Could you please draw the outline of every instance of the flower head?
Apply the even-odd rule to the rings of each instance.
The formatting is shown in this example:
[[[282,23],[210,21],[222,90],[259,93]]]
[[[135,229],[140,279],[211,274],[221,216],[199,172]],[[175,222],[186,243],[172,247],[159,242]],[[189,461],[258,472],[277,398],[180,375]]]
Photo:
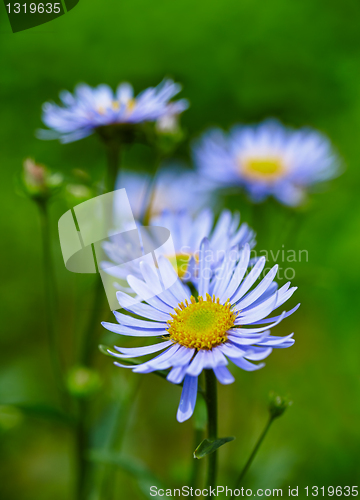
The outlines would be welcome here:
[[[63,143],[76,141],[92,134],[95,129],[110,125],[132,125],[147,122],[154,122],[165,116],[176,115],[188,108],[188,102],[184,99],[170,103],[170,99],[180,92],[181,86],[171,80],[165,80],[155,88],[149,87],[134,98],[133,87],[128,83],[123,83],[119,85],[115,93],[108,85],[103,84],[93,88],[85,84],[79,84],[75,89],[74,95],[67,91],[60,92],[60,97],[63,107],[51,102],[46,102],[43,106],[43,121],[52,131],[40,130],[39,137],[43,139],[59,139]]]
[[[308,129],[294,130],[286,127],[276,120],[268,120],[256,126],[235,126],[228,135],[218,129],[208,131],[194,148],[194,158],[200,172],[220,186],[228,186],[239,185],[243,187],[254,201],[261,201],[269,196],[273,196],[286,205],[296,206],[304,200],[306,191],[310,186],[334,177],[338,173],[340,161],[335,153],[329,140],[319,132]]]
[[[252,248],[255,244],[255,232],[245,223],[240,224],[240,213],[233,214],[228,210],[223,210],[215,224],[211,209],[204,209],[197,214],[191,215],[187,210],[180,210],[173,212],[167,210],[156,216],[150,218],[149,227],[141,232],[142,243],[148,248],[158,249],[157,252],[165,255],[177,272],[180,279],[184,282],[190,281],[197,287],[199,283],[199,250],[201,242],[204,237],[209,238],[210,248],[207,257],[212,273],[224,258],[225,254],[233,248],[241,247],[248,242]],[[128,266],[115,267],[112,263],[104,262],[102,268],[109,274],[125,280],[129,273],[141,278],[141,272],[137,262],[130,256],[135,255],[134,246],[137,240],[128,243],[125,250],[122,237],[119,242],[117,236],[113,236],[109,241],[104,243],[103,247],[108,257],[116,264],[121,264],[125,261],[129,262]],[[169,229],[174,248],[169,254],[169,247],[163,244],[162,237],[162,232],[151,231],[152,226]],[[124,259],[124,250],[128,252],[128,258]]]
[[[285,337],[272,336],[269,330],[295,311],[298,306],[275,317],[268,316],[291,297],[296,288],[291,288],[289,283],[278,289],[274,280],[277,270],[275,265],[256,287],[250,290],[263,270],[266,260],[261,258],[246,276],[250,257],[250,246],[246,244],[235,262],[228,253],[216,275],[211,273],[206,257],[209,247],[208,239],[204,239],[201,245],[200,258],[199,297],[193,297],[188,288],[178,279],[174,282],[174,268],[163,255],[158,260],[161,281],[156,271],[143,261],[140,265],[143,279],[132,276],[127,277],[129,285],[145,302],[137,304],[127,295],[122,292],[117,294],[120,306],[140,317],[136,318],[114,311],[118,324],[103,322],[105,328],[121,335],[136,337],[156,337],[162,341],[149,346],[131,348],[115,347],[117,353],[109,351],[113,356],[124,360],[162,352],[155,357],[133,367],[116,361],[115,365],[132,369],[135,373],[145,373],[170,369],[166,379],[175,384],[184,383],[177,415],[178,421],[183,422],[192,416],[197,397],[198,377],[204,369],[212,369],[219,381],[224,384],[232,383],[235,379],[227,367],[229,360],[239,367],[248,371],[256,370],[264,366],[251,363],[266,358],[274,348],[284,348],[293,345],[292,333]],[[166,283],[175,283],[167,288]]]

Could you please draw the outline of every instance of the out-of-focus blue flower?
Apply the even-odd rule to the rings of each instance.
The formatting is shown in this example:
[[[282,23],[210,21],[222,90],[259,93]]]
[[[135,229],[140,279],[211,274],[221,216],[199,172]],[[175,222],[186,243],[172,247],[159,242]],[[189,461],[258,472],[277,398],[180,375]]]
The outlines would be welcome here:
[[[210,197],[210,191],[201,189],[199,185],[199,177],[195,172],[181,168],[177,168],[173,164],[172,168],[163,168],[158,172],[153,180],[150,175],[123,170],[119,174],[116,184],[116,189],[125,188],[128,196],[131,208],[135,218],[139,220],[145,215],[149,218],[159,214],[164,210],[177,211],[186,209],[193,214],[197,212],[206,205],[209,205]]]
[[[262,360],[270,354],[273,348],[286,348],[293,344],[292,334],[285,337],[270,336],[269,328],[275,327],[280,321],[294,312],[298,307],[274,317],[268,316],[291,297],[296,288],[290,288],[290,282],[279,289],[274,281],[278,266],[273,267],[257,286],[252,288],[264,268],[265,258],[260,259],[246,276],[250,257],[250,248],[247,243],[240,254],[240,260],[232,260],[230,253],[225,258],[219,273],[212,275],[207,257],[210,247],[206,237],[202,242],[199,255],[199,296],[194,299],[186,285],[174,276],[175,271],[165,256],[159,256],[158,263],[161,282],[157,273],[144,261],[140,263],[143,279],[133,276],[128,276],[128,282],[133,291],[146,303],[135,303],[124,292],[118,292],[117,296],[120,306],[142,318],[138,319],[115,311],[114,314],[119,324],[102,323],[105,328],[117,334],[133,337],[156,337],[162,341],[149,346],[130,348],[116,347],[117,353],[109,352],[118,359],[135,358],[160,352],[157,356],[134,367],[115,361],[115,365],[131,369],[137,373],[149,373],[154,371],[170,369],[166,379],[175,384],[184,383],[177,415],[178,421],[182,422],[191,417],[196,403],[198,378],[203,369],[212,369],[221,384],[231,384],[235,379],[226,366],[229,360],[242,369],[249,371],[257,370],[264,365],[250,362]]]
[[[225,257],[227,251],[240,248],[249,242],[251,249],[255,244],[255,232],[245,223],[240,224],[240,213],[231,214],[230,210],[223,210],[217,221],[214,225],[214,215],[212,209],[204,209],[195,215],[191,215],[188,211],[184,210],[173,212],[166,210],[156,216],[151,217],[148,225],[169,229],[175,253],[170,255],[162,239],[162,233],[157,235],[156,232],[142,232],[141,240],[145,247],[156,249],[168,258],[177,272],[180,279],[185,282],[191,281],[194,285],[198,287],[199,277],[199,250],[201,242],[205,237],[209,239],[210,249],[207,259],[211,266],[211,272],[215,272]],[[104,243],[103,247],[108,257],[116,264],[128,262],[127,266],[115,267],[111,262],[103,262],[102,267],[107,273],[125,281],[129,273],[141,278],[141,272],[137,261],[130,261],[135,253],[133,248],[134,240],[125,245],[122,238],[120,245],[115,234],[109,241]],[[127,252],[128,258],[123,254]]]
[[[313,185],[336,176],[339,172],[340,161],[327,137],[316,131],[309,129],[294,130],[286,127],[276,120],[268,120],[258,125],[252,126],[234,126],[228,135],[219,129],[214,129],[207,132],[194,147],[194,159],[200,174],[213,181],[216,187],[221,186],[225,187],[237,185],[243,187],[254,201],[259,202],[271,195],[286,205],[295,206],[300,204],[304,199],[307,189]]]
[[[156,121],[165,116],[177,115],[188,108],[188,102],[185,98],[174,102],[169,102],[181,89],[181,85],[170,80],[164,80],[155,88],[149,87],[134,98],[133,87],[128,83],[123,83],[119,85],[115,93],[108,85],[103,84],[93,88],[85,84],[79,84],[75,89],[74,95],[67,91],[61,91],[60,96],[63,106],[50,102],[43,103],[43,122],[52,130],[40,130],[38,136],[43,139],[58,139],[64,143],[76,141],[92,134],[95,129],[106,125],[136,124]]]

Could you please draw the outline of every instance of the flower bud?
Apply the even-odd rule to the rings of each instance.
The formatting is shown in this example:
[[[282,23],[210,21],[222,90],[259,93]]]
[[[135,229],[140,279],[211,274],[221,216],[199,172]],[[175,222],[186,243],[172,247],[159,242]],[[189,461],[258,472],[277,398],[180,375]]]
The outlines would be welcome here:
[[[93,370],[83,366],[78,366],[71,369],[67,377],[67,386],[70,393],[74,396],[80,398],[86,398],[92,395],[100,389],[101,383],[100,378],[97,372]]]
[[[23,169],[22,180],[23,188],[28,196],[35,199],[44,199],[48,198],[58,190],[63,181],[63,177],[61,174],[57,173],[52,174],[44,165],[36,163],[32,158],[26,158],[23,164]]]
[[[292,405],[292,401],[287,397],[283,397],[279,395],[272,391],[269,395],[269,410],[270,414],[273,419],[279,417],[284,413],[287,408],[287,407]]]
[[[71,206],[86,201],[95,196],[91,188],[83,184],[68,184],[66,187],[66,192],[65,194],[68,201]]]
[[[156,131],[161,134],[177,135],[180,132],[179,117],[177,114],[170,114],[160,117],[156,122]]]
[[[46,180],[47,172],[45,166],[35,163],[35,161],[28,157],[24,162],[23,166],[24,168],[24,181],[26,185],[32,188],[44,189],[46,185],[45,180]]]
[[[169,114],[163,116],[157,120],[152,130],[152,134],[148,134],[148,140],[150,145],[154,146],[160,155],[166,157],[172,154],[177,148],[180,143],[184,140],[185,136],[184,130],[181,127],[179,121],[179,116],[176,114]]]

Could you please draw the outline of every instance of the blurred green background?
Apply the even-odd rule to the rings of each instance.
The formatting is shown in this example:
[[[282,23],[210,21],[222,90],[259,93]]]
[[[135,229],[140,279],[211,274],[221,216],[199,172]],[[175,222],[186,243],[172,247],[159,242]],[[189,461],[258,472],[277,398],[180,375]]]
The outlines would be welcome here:
[[[286,244],[288,248],[308,250],[309,261],[295,264],[294,284],[300,286],[290,304],[302,303],[301,309],[277,328],[277,335],[295,331],[296,344],[291,349],[274,351],[263,370],[249,374],[236,369],[236,383],[220,388],[220,436],[234,435],[238,438],[220,451],[220,484],[231,485],[266,422],[267,393],[271,390],[290,395],[295,403],[280,420],[276,421],[243,485],[251,488],[300,487],[299,497],[304,499],[303,486],[355,486],[359,480],[360,410],[359,337],[360,167],[360,4],[354,0],[269,0],[264,2],[244,0],[166,2],[137,0],[131,2],[82,0],[72,12],[46,25],[12,35],[4,7],[0,7],[1,129],[1,298],[0,402],[2,406],[0,421],[0,496],[2,500],[72,500],[76,469],[73,426],[61,414],[48,356],[43,299],[40,232],[35,205],[15,193],[14,179],[27,155],[64,174],[81,167],[98,180],[104,172],[104,157],[101,145],[94,136],[68,145],[37,140],[33,132],[41,126],[40,112],[43,101],[57,98],[60,89],[72,90],[77,82],[116,85],[124,79],[133,83],[137,92],[170,76],[184,84],[182,96],[190,99],[191,107],[181,118],[190,138],[201,133],[206,127],[217,124],[225,128],[238,121],[253,122],[272,115],[294,126],[312,125],[329,135],[348,167],[343,175],[332,182],[329,190],[313,195],[305,213],[298,214],[286,242],[276,236],[287,211],[270,202],[253,210],[242,195],[233,196],[227,201],[232,208],[238,208],[258,232],[259,249],[270,243],[275,250]],[[95,359],[102,378],[102,390],[93,397],[89,419],[94,448],[104,446],[111,423],[120,418],[123,437],[122,452],[149,467],[167,488],[187,484],[193,444],[191,421],[180,425],[175,419],[180,389],[152,375],[137,375],[115,368],[109,359],[98,352]],[[91,293],[94,277],[68,273],[63,265],[57,233],[57,219],[69,208],[60,197],[51,207],[53,248],[59,285],[61,342],[66,365],[70,368],[75,361],[77,340],[91,311]],[[130,471],[117,466],[106,479],[107,496],[94,498],[141,499],[146,488]],[[153,155],[144,147],[134,147],[123,160],[127,167],[151,170]],[[99,339],[110,345],[119,341],[115,334],[104,334],[99,327]],[[188,143],[183,145],[178,154],[190,164]],[[127,417],[125,410],[128,399],[136,399]]]

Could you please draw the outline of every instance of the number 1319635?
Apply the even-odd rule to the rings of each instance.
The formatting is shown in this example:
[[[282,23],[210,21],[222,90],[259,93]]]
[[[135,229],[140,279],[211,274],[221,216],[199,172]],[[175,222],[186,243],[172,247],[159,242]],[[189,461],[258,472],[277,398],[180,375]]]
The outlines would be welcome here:
[[[21,13],[32,13],[30,14],[38,13],[40,14],[45,13],[49,14],[52,13],[56,13],[56,14],[61,12],[61,2],[53,3],[24,3],[23,4],[19,3],[10,4],[10,3],[6,5],[9,14],[12,13],[18,14]]]
[[[333,487],[335,486],[323,487],[316,487],[318,486],[309,487],[305,487],[306,492],[306,496],[358,496],[358,486],[351,486],[353,487],[348,486],[340,487],[342,486]]]

